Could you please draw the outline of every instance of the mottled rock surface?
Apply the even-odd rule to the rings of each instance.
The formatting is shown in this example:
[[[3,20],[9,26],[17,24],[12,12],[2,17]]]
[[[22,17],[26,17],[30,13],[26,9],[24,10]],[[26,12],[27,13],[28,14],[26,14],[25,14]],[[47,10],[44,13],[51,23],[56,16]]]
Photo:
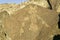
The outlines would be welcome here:
[[[60,12],[60,0],[49,0],[50,3],[52,7],[52,9],[58,12]]]
[[[9,13],[8,15],[7,11],[3,11],[1,12],[0,13],[0,40],[10,40],[10,39],[7,33],[4,29],[5,29],[3,23],[4,18],[7,17],[8,17]]]
[[[33,2],[31,3],[34,3],[41,6],[41,7],[48,8],[50,7],[47,1],[48,0],[29,0]]]
[[[58,34],[60,35],[60,30],[58,27],[58,23],[59,19],[58,16],[59,18],[58,14],[60,11],[60,0],[29,0],[29,2],[25,2],[21,4],[0,4],[0,40],[53,40],[53,36],[55,35],[59,35]]]
[[[58,20],[58,16],[57,12],[56,12],[52,10],[47,9],[34,4],[30,4],[26,6],[22,9],[15,12],[14,13],[14,14],[4,18],[3,22],[4,28],[4,29],[7,33],[8,35],[11,39],[12,40],[52,40],[53,39],[53,35],[60,33],[57,26]]]

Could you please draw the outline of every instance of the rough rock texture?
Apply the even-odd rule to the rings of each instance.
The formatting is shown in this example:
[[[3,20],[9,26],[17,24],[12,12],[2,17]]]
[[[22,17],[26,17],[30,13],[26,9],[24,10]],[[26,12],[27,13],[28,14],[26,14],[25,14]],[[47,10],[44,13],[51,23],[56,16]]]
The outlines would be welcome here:
[[[28,0],[33,2],[31,3],[34,3],[41,6],[41,7],[48,8],[50,7],[47,1],[48,0]]]
[[[58,11],[60,14],[60,0],[58,0],[57,4],[57,8],[56,6],[57,9],[57,13]]]
[[[49,1],[51,5],[53,10],[57,9],[56,8],[57,2],[57,0],[49,0]]]
[[[51,9],[56,11],[60,13],[60,0],[29,0],[34,2],[31,2],[41,6],[42,7]]]
[[[5,17],[6,17],[10,14],[7,13],[7,11],[3,11],[1,12],[0,13],[0,40],[10,40],[9,36],[8,35],[4,29],[3,21]]]
[[[4,11],[4,10],[8,11],[9,14],[11,14],[15,11],[20,9],[24,6],[30,3],[36,4],[40,6],[45,8],[49,8],[49,6],[46,0],[36,0],[38,1],[34,0],[35,1],[32,0],[30,1],[29,1],[19,4],[7,4],[9,3],[4,4],[0,4],[0,11]]]
[[[59,18],[57,17],[59,17],[57,12],[60,12],[60,0],[29,0],[29,2],[25,2],[20,4],[0,4],[0,40],[53,40],[53,36],[59,34],[60,34],[60,29],[58,29],[58,24]],[[48,8],[51,8],[52,6],[52,10]]]
[[[0,4],[0,13],[2,11],[6,11],[10,14],[12,14],[12,13],[20,8],[20,5],[18,4],[10,4],[6,3],[8,4]]]
[[[53,35],[58,34],[59,33],[60,35],[60,33],[57,26],[58,20],[58,16],[57,12],[56,12],[52,10],[47,9],[34,4],[30,4],[26,6],[22,9],[15,12],[14,13],[14,14],[4,18],[3,21],[4,29],[7,33],[8,35],[11,39],[12,40],[53,40]]]
[[[52,9],[58,12],[60,12],[60,0],[49,0],[50,3],[52,7]]]

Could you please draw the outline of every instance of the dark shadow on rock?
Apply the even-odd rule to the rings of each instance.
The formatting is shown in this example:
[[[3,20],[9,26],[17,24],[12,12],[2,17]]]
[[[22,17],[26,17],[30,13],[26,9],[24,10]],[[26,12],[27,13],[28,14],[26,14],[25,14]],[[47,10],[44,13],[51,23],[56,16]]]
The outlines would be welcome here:
[[[60,35],[58,34],[59,35],[54,35],[53,40],[60,40]]]
[[[48,3],[50,7],[48,8],[52,10],[52,6],[49,0],[47,0]]]

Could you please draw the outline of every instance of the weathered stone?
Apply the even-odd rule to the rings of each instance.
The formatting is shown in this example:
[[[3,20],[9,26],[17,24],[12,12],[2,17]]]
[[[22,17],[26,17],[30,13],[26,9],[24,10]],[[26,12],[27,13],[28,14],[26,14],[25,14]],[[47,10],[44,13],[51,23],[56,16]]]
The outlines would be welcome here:
[[[9,37],[7,38],[8,35],[7,34],[5,30],[4,31],[3,19],[8,16],[8,15],[7,11],[4,11],[0,12],[0,40],[9,40]]]
[[[57,34],[58,31],[60,33],[58,30],[57,26],[56,28],[58,21],[58,16],[57,12],[56,12],[52,10],[46,9],[37,5],[31,4],[30,4],[26,6],[22,9],[15,12],[14,13],[14,14],[7,17],[5,17],[3,22],[5,23],[3,23],[4,25],[5,30],[4,28],[5,32],[6,31],[8,35],[11,39],[12,40],[52,40],[53,39],[53,35]]]
[[[60,14],[60,0],[58,0],[56,8],[57,12],[59,12]]]
[[[41,7],[48,8],[50,7],[47,1],[48,0],[29,0],[33,2],[31,3],[34,3],[41,6]]]
[[[50,3],[52,7],[52,9],[56,10],[54,9],[56,9],[57,1],[58,0],[49,0]]]
[[[49,0],[50,3],[52,7],[52,9],[58,12],[60,12],[60,0]]]

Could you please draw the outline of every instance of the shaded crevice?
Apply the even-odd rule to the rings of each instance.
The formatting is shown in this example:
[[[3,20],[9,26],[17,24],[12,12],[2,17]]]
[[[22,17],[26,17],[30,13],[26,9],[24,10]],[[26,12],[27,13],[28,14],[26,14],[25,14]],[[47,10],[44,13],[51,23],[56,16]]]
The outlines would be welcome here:
[[[52,6],[49,0],[47,0],[48,3],[50,7],[49,7],[52,11]]]
[[[60,40],[60,35],[58,34],[59,35],[54,35],[53,40]]]
[[[4,33],[5,36],[8,36],[6,35],[8,34]]]

